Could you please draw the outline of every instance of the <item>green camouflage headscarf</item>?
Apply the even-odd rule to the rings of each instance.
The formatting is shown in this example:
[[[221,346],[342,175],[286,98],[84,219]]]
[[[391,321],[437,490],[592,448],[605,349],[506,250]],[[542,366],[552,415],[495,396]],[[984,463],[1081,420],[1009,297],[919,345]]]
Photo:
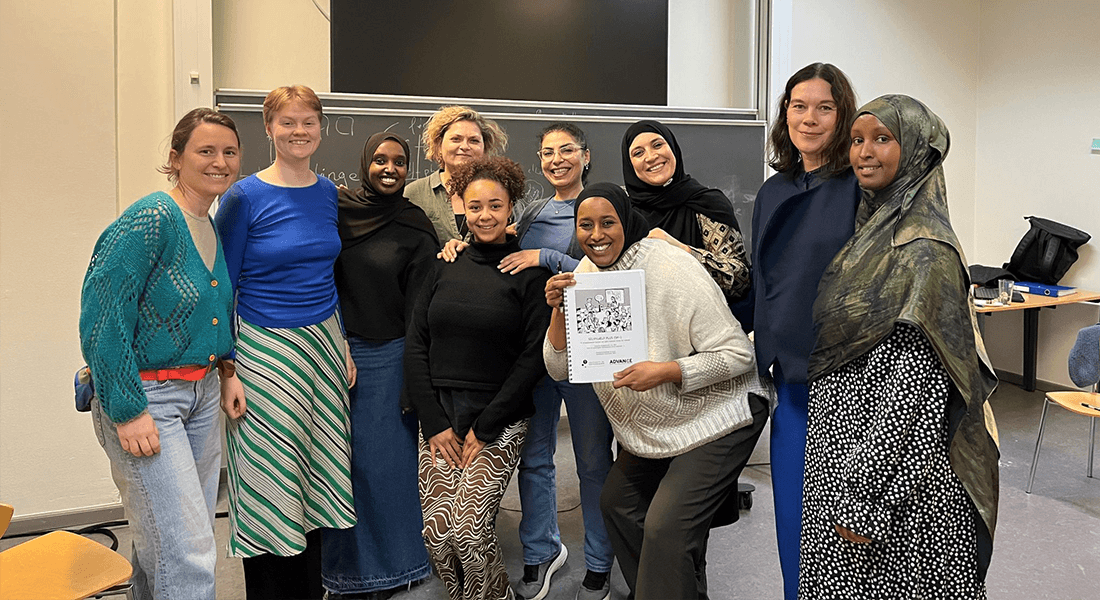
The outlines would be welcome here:
[[[979,531],[979,564],[983,577],[990,555],[998,501],[998,455],[996,428],[987,401],[997,382],[980,336],[968,293],[969,282],[962,250],[950,224],[942,164],[949,147],[949,132],[940,118],[914,98],[889,94],[864,105],[856,115],[873,114],[891,131],[902,148],[896,179],[878,192],[864,190],[854,234],[824,272],[813,309],[817,336],[809,367],[810,381],[827,374],[869,351],[892,333],[897,322],[918,327],[930,342],[954,384],[948,403],[948,415],[951,465],[978,510],[987,531]]]

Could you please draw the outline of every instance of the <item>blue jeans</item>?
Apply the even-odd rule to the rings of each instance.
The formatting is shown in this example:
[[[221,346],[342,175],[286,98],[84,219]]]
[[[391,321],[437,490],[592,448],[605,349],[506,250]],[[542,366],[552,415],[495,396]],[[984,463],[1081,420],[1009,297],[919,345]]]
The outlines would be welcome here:
[[[120,492],[133,539],[132,560],[135,597],[141,600],[187,598],[214,600],[215,596],[216,545],[213,526],[222,450],[218,426],[220,391],[218,374],[212,371],[203,380],[194,382],[178,380],[142,382],[148,401],[147,411],[154,418],[162,451],[152,456],[136,457],[122,449],[115,425],[102,410],[97,399],[92,405],[93,421],[97,438],[110,460],[113,479]]]
[[[432,573],[422,534],[422,518],[418,489],[418,422],[415,413],[401,414],[400,402],[404,384],[403,373],[404,338],[378,342],[351,335],[348,340],[359,375],[350,395],[351,414],[352,482],[357,522],[351,529],[322,529],[322,582],[329,591],[347,594],[389,589],[423,579]]]
[[[554,460],[561,403],[564,398],[569,419],[580,487],[581,506],[585,532],[584,550],[587,569],[597,572],[610,572],[614,556],[600,509],[600,495],[606,476],[612,465],[612,430],[603,408],[590,384],[571,385],[568,381],[555,382],[548,375],[540,381],[533,393],[535,413],[531,419],[518,470],[518,481],[522,512],[519,528],[524,563],[530,565],[540,564],[552,560],[561,545],[557,519],[556,476]]]

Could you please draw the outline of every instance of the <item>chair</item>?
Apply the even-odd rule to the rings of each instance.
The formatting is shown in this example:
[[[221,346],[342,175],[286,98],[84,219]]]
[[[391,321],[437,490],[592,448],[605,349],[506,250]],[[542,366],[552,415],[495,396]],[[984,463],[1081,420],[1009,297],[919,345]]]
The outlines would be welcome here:
[[[99,543],[66,531],[54,531],[13,547],[0,553],[0,600],[77,600],[106,593],[111,594],[124,593],[128,599],[132,597],[132,590],[128,582],[133,569],[127,559]],[[0,535],[6,531],[13,513],[12,506],[0,504]]]
[[[1094,458],[1097,419],[1100,415],[1100,346],[1100,325],[1095,325],[1081,330],[1069,358],[1069,369],[1071,378],[1078,386],[1093,385],[1093,392],[1072,391],[1046,392],[1044,403],[1026,494],[1031,492],[1044,431],[1045,421],[1049,407],[1054,404],[1070,411],[1090,418],[1090,430],[1087,469],[1087,477],[1092,478]]]

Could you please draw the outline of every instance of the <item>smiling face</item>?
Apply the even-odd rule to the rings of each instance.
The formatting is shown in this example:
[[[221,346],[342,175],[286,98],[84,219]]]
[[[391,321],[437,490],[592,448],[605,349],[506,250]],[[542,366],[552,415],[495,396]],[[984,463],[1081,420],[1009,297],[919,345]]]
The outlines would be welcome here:
[[[786,111],[789,136],[802,157],[804,169],[808,172],[818,168],[824,163],[823,154],[836,131],[837,121],[837,104],[833,97],[830,84],[822,79],[816,78],[799,83],[792,88]]]
[[[368,182],[380,195],[391,195],[397,193],[405,183],[407,172],[407,158],[401,145],[393,140],[386,140],[378,146],[373,155],[368,170]]]
[[[901,158],[901,147],[891,131],[876,117],[870,114],[863,114],[856,119],[851,130],[851,143],[849,158],[861,188],[873,191],[882,190],[895,179]]]
[[[539,153],[542,171],[546,178],[556,190],[570,190],[576,188],[579,192],[584,166],[588,162],[590,154],[588,150],[582,149],[580,143],[568,133],[563,131],[552,131],[543,137]]]
[[[481,130],[475,122],[467,120],[461,120],[450,125],[444,132],[440,150],[442,162],[446,171],[453,172],[454,168],[461,164],[480,158],[484,155],[484,143]]]
[[[622,252],[625,241],[625,233],[619,217],[611,203],[605,198],[594,196],[585,199],[577,208],[577,240],[586,256],[599,267],[605,267],[614,263]]]
[[[655,186],[662,186],[672,178],[676,169],[676,159],[671,147],[662,135],[651,132],[643,132],[636,136],[630,145],[629,156],[636,175],[645,183]]]
[[[237,180],[240,167],[240,154],[236,135],[230,128],[217,124],[204,122],[196,126],[186,144],[182,153],[170,150],[169,160],[172,167],[178,174],[178,186],[187,192],[209,201],[224,193],[232,183]]]
[[[275,145],[277,159],[296,162],[309,159],[319,146],[321,135],[321,115],[300,101],[296,101],[275,112],[266,127],[267,133]]]
[[[507,225],[512,212],[512,202],[505,188],[498,182],[486,179],[479,179],[469,183],[462,197],[467,224],[476,241],[483,243],[497,244],[505,242]]]

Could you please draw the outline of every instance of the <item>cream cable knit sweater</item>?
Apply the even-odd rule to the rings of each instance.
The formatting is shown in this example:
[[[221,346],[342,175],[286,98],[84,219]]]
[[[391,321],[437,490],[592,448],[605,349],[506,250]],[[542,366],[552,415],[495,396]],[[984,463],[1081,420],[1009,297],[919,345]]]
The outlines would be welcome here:
[[[762,381],[757,374],[751,342],[729,310],[719,288],[693,256],[659,240],[643,239],[626,250],[621,260],[608,270],[643,269],[646,273],[646,301],[649,359],[655,362],[675,360],[680,366],[682,381],[681,385],[666,383],[644,392],[636,392],[626,388],[615,389],[609,381],[592,384],[613,426],[616,439],[631,453],[645,458],[661,458],[679,455],[719,438],[752,422],[746,394],[752,393],[771,400],[775,392],[770,381]],[[544,342],[543,355],[549,375],[557,381],[568,377],[568,349],[556,351],[547,338]],[[577,268],[576,272],[591,272],[600,270],[586,257]]]

